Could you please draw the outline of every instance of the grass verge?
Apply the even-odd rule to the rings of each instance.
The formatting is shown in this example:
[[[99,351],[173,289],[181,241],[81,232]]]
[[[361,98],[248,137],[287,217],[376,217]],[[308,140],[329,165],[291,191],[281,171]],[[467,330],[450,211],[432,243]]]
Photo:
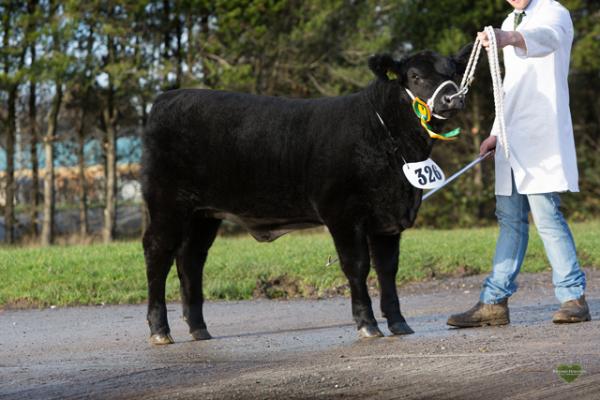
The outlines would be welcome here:
[[[116,242],[111,245],[57,246],[46,248],[0,248],[0,307],[35,307],[95,304],[139,303],[146,299],[146,280],[141,242]],[[324,267],[327,257],[336,255],[330,236],[324,232],[287,235],[272,243],[258,243],[249,237],[219,237],[212,248],[205,270],[204,287],[206,299],[248,299],[256,296],[277,297],[315,297],[346,292],[347,282],[338,265]],[[415,229],[405,232],[401,244],[400,269],[397,278],[398,284],[438,277],[470,275],[490,271],[497,231],[496,227],[470,229],[440,230]],[[586,267],[600,267],[600,221],[571,224],[582,265]],[[537,272],[549,269],[540,239],[533,227],[523,271]],[[167,282],[167,300],[179,300],[179,283],[173,267]]]

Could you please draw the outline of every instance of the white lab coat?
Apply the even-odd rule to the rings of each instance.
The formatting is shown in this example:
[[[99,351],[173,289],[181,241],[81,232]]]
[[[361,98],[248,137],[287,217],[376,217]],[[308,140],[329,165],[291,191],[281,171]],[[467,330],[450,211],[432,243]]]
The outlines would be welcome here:
[[[509,45],[503,49],[505,72],[503,83],[504,96],[505,125],[510,155],[507,161],[499,139],[495,159],[496,180],[495,195],[512,195],[511,168],[514,174],[517,191],[522,194],[528,194],[569,191],[575,192],[579,191],[575,148],[569,104],[568,75],[571,48],[573,37],[573,26],[568,10],[554,0],[532,0],[525,10],[526,14],[517,29],[523,36],[527,47],[526,51]],[[502,30],[513,30],[515,12],[508,15],[502,26]],[[495,123],[491,135],[497,135]]]

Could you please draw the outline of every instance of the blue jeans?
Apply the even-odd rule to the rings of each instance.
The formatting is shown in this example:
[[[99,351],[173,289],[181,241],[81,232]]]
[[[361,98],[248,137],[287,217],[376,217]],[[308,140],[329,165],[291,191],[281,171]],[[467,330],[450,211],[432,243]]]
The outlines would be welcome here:
[[[556,296],[561,303],[581,297],[584,293],[586,283],[585,274],[581,269],[577,259],[575,245],[571,232],[559,208],[560,200],[558,193],[549,193],[524,195],[518,193],[513,179],[512,196],[496,196],[496,212],[500,229],[499,237],[497,241],[492,273],[485,279],[480,297],[480,301],[487,304],[495,304],[515,293],[517,289],[516,278],[520,270],[527,249],[529,228],[528,214],[530,210],[535,224],[543,242],[548,259],[552,267],[553,273],[552,277]]]

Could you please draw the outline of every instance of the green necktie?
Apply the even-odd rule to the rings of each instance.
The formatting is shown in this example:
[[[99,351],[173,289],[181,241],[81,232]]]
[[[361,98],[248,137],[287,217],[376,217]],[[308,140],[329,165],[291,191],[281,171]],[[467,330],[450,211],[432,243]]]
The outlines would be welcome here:
[[[517,12],[514,18],[514,30],[516,30],[516,29],[522,21],[524,16],[525,16],[525,11],[518,13]]]

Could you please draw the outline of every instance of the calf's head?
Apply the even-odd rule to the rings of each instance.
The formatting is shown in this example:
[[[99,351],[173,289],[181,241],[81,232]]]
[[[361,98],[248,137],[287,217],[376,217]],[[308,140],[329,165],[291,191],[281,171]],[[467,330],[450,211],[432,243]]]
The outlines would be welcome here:
[[[369,60],[369,67],[378,78],[390,85],[398,85],[411,96],[418,97],[429,104],[436,116],[444,118],[448,118],[464,107],[464,95],[457,94],[458,90],[456,83],[460,83],[463,74],[472,48],[472,43],[462,49],[455,55],[445,57],[431,51],[422,51],[397,61],[387,54],[380,54],[372,56]]]

